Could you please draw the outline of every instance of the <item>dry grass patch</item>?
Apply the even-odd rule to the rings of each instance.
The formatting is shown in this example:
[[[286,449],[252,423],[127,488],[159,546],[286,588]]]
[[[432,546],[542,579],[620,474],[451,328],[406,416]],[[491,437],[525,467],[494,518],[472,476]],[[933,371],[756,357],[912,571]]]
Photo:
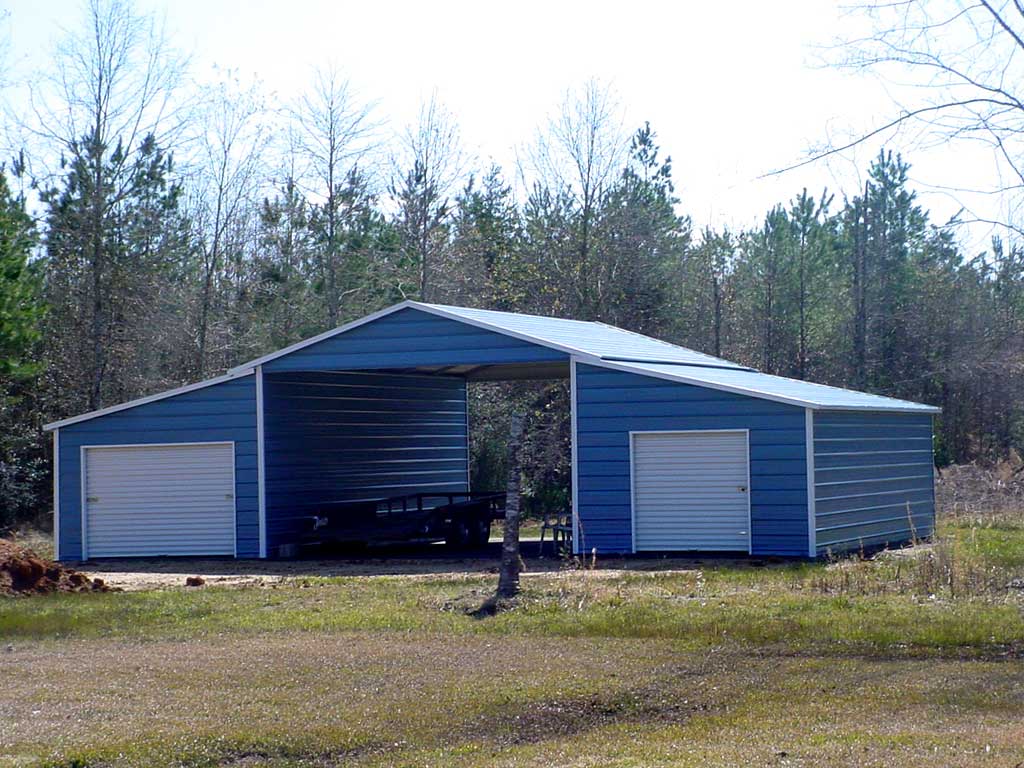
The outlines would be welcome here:
[[[731,648],[687,652],[671,641],[502,637],[453,638],[427,634],[297,634],[138,643],[102,640],[34,644],[0,656],[5,695],[0,702],[0,765],[48,763],[61,766],[402,766],[517,766],[936,765],[1013,765],[1024,758],[1024,665],[1018,663],[825,658]]]

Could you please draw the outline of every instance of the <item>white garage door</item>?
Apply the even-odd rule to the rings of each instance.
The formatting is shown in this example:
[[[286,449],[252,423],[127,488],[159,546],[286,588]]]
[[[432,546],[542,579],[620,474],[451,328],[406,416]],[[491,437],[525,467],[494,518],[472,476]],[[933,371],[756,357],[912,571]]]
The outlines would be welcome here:
[[[634,528],[634,543],[637,551],[749,551],[748,439],[745,431],[717,432],[635,433],[632,437]]]
[[[116,447],[93,447],[84,449],[85,539],[87,557],[179,555],[233,555],[235,550],[235,510],[234,445],[229,443]]]

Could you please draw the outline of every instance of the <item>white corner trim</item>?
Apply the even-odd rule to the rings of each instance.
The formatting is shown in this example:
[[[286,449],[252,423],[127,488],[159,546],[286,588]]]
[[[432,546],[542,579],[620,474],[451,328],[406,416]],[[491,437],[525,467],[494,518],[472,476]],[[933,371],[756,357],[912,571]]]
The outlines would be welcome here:
[[[47,424],[43,426],[43,431],[52,431],[67,426],[143,405],[182,394],[247,376],[253,373],[252,369],[240,369],[235,372],[229,372],[223,375],[141,398]]]
[[[816,510],[815,477],[814,434],[814,411],[808,407],[805,411],[805,434],[807,477],[806,481],[807,491],[808,529],[808,558],[816,558]]]
[[[579,504],[577,412],[578,408],[577,395],[576,366],[576,359],[573,355],[570,359],[570,406],[571,428],[570,440],[571,448],[571,507],[573,531],[573,553],[579,555],[582,551],[580,537]]]
[[[54,559],[59,561],[61,557],[60,548],[60,454],[59,429],[53,429],[53,525]]]
[[[267,526],[266,522],[265,461],[264,406],[264,393],[263,372],[261,364],[255,368],[256,386],[256,425],[257,429],[258,491],[259,552],[259,557],[264,560],[267,556]]]

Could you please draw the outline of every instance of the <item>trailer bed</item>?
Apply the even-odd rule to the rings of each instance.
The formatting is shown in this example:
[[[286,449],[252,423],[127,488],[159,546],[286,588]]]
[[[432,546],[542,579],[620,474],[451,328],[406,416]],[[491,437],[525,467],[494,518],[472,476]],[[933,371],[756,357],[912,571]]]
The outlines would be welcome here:
[[[456,548],[477,548],[486,544],[492,521],[504,518],[506,494],[493,492],[470,492],[442,493],[421,492],[375,499],[324,505],[313,515],[302,518],[303,533],[300,543],[305,545],[339,543],[387,544],[401,542],[443,541]]]

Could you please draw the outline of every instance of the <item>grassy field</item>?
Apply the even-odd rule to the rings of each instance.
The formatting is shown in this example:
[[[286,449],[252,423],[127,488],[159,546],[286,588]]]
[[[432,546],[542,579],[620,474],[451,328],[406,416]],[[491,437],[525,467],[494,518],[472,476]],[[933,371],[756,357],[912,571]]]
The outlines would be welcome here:
[[[0,765],[463,766],[796,766],[841,765],[1014,766],[1024,761],[1024,567],[1024,524],[1011,517],[946,523],[936,544],[865,561],[854,559],[827,564],[781,563],[758,567],[728,561],[675,571],[568,570],[527,575],[520,607],[484,620],[466,615],[492,590],[494,576],[478,574],[293,579],[268,587],[177,589],[8,600],[0,604]]]

